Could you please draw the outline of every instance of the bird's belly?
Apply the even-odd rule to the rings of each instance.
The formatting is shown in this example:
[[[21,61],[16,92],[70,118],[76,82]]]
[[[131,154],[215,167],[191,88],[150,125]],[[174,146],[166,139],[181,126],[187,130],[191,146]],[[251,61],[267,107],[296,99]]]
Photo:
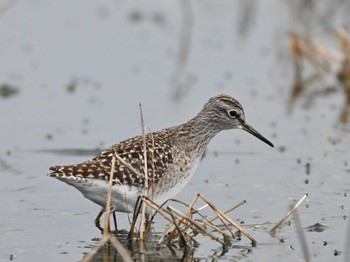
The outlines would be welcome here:
[[[95,179],[75,179],[59,178],[64,182],[78,189],[84,196],[86,198],[99,205],[104,209],[106,205],[107,196],[108,192],[108,181]],[[128,213],[133,211],[137,201],[138,196],[142,194],[142,188],[134,186],[122,185],[117,184],[113,186],[112,185],[111,204],[115,206],[117,212],[124,212]]]

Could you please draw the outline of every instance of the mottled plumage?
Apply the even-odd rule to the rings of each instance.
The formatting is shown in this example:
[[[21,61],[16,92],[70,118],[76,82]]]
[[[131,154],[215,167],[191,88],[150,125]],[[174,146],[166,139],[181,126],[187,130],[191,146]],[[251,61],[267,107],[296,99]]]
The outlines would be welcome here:
[[[209,99],[197,116],[183,124],[158,131],[146,135],[146,143],[148,179],[151,189],[149,193],[156,203],[160,203],[176,195],[188,181],[193,174],[210,140],[221,130],[239,128],[249,132],[271,146],[272,144],[246,123],[243,108],[238,101],[227,95],[219,95]],[[107,190],[113,156],[117,154],[139,172],[142,176],[137,175],[116,158],[115,171],[113,178],[112,203],[119,212],[132,212],[138,196],[143,194],[145,180],[144,175],[144,148],[142,135],[119,142],[96,157],[80,164],[64,166],[55,166],[50,168],[52,172],[49,176],[55,177],[75,187],[86,197],[104,208],[106,200]]]

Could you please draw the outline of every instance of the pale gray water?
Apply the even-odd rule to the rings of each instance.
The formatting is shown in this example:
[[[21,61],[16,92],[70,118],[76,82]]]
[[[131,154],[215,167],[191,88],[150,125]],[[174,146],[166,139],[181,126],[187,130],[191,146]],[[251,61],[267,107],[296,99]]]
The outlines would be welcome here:
[[[226,131],[214,138],[194,177],[178,198],[190,202],[198,191],[225,210],[244,199],[249,202],[230,216],[248,224],[278,221],[287,211],[288,206],[307,192],[310,198],[298,209],[304,228],[319,222],[329,227],[321,233],[305,232],[311,255],[317,261],[344,261],[344,253],[334,257],[334,249],[344,252],[349,210],[348,194],[350,189],[349,166],[349,134],[336,123],[344,99],[340,90],[329,96],[316,98],[310,109],[303,109],[302,100],[297,102],[292,113],[288,114],[286,105],[293,76],[287,45],[288,32],[309,32],[332,48],[336,47],[333,28],[350,24],[345,14],[349,6],[337,0],[332,5],[311,1],[310,10],[298,0],[293,5],[285,1],[207,1],[191,1],[192,11],[181,1],[61,1],[2,1],[0,12],[0,81],[17,87],[20,91],[9,98],[0,98],[1,137],[0,170],[2,177],[0,196],[2,203],[0,225],[0,261],[8,261],[11,257],[16,261],[78,261],[94,242],[90,239],[101,235],[92,222],[100,208],[83,198],[77,190],[45,175],[50,165],[76,163],[91,157],[86,155],[53,154],[36,151],[46,149],[93,149],[108,146],[123,139],[140,133],[138,103],[142,102],[147,126],[154,130],[182,122],[195,115],[210,96],[220,93],[227,93],[237,98],[245,108],[247,121],[276,145],[275,150],[243,131]],[[249,231],[258,241],[258,247],[245,257],[240,255],[240,249],[231,249],[222,259],[250,261],[296,261],[302,258],[295,227],[284,227],[278,236],[285,239],[285,244],[276,244],[264,229]],[[194,256],[205,259],[221,248],[217,243],[204,239]],[[306,163],[311,163],[310,174],[306,174]],[[129,226],[122,215],[120,225]],[[321,82],[317,88],[325,87],[328,83]],[[326,79],[335,86],[336,79]],[[175,74],[182,85],[176,85]],[[241,245],[250,245],[244,238]]]

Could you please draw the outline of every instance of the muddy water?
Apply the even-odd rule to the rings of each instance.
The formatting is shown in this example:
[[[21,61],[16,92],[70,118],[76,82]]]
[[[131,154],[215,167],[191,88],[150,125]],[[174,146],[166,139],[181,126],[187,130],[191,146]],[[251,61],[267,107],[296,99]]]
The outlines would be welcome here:
[[[220,93],[234,95],[245,107],[247,121],[276,145],[274,149],[240,130],[223,132],[213,139],[194,177],[178,198],[189,203],[199,191],[223,209],[231,208],[244,198],[248,203],[230,215],[235,221],[250,224],[269,223],[261,227],[247,229],[258,241],[257,248],[251,248],[245,238],[221,257],[221,259],[251,261],[295,261],[303,258],[294,220],[280,231],[276,240],[266,233],[287,211],[288,207],[306,192],[310,196],[298,209],[310,255],[317,261],[344,261],[346,234],[348,226],[350,177],[349,147],[350,141],[347,125],[340,125],[337,121],[344,99],[341,89],[332,75],[311,87],[311,92],[332,85],[335,91],[327,96],[317,96],[309,107],[303,107],[308,98],[299,97],[290,113],[287,109],[289,91],[293,81],[293,72],[287,47],[288,32],[309,32],[332,48],[336,48],[333,31],[339,24],[348,25],[344,11],[347,7],[337,0],[331,7],[319,2],[306,6],[296,1],[293,5],[278,1],[259,3],[251,1],[221,1],[219,5],[213,1],[186,3],[182,1],[143,1],[136,3],[117,1],[98,3],[94,1],[63,1],[51,2],[39,1],[2,3],[0,30],[0,64],[1,90],[16,90],[0,97],[1,136],[0,165],[1,180],[0,195],[2,202],[0,225],[0,261],[63,261],[78,261],[96,243],[93,239],[101,235],[92,222],[99,208],[85,199],[75,189],[46,176],[49,165],[81,162],[92,156],[95,149],[106,147],[123,139],[140,133],[138,103],[142,102],[147,126],[154,130],[182,122],[195,115],[210,96]],[[204,237],[192,256],[196,258],[208,259],[222,252],[219,244]],[[150,242],[147,258],[171,257],[169,249],[154,250]],[[328,226],[323,232],[308,232],[307,227],[318,223]],[[119,223],[122,228],[128,228],[127,218],[120,215]],[[134,257],[140,257],[137,245],[132,248]],[[176,257],[181,258],[184,251],[176,249]]]

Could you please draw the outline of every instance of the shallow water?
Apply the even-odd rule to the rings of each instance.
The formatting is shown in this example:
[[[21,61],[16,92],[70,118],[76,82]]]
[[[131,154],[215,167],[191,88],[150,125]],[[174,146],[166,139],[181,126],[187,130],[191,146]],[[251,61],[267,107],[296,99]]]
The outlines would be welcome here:
[[[196,1],[189,4],[184,1],[111,1],[100,3],[93,1],[18,1],[1,3],[0,77],[2,82],[18,90],[0,98],[1,137],[0,166],[1,177],[0,196],[3,202],[0,223],[0,261],[14,260],[19,261],[78,261],[96,243],[93,239],[101,235],[92,222],[100,208],[83,198],[77,190],[46,176],[50,165],[77,163],[92,157],[96,151],[141,132],[138,103],[142,102],[146,125],[154,130],[182,122],[195,115],[210,96],[220,93],[232,94],[243,104],[248,122],[276,145],[273,149],[243,131],[228,131],[220,133],[209,145],[208,150],[195,175],[179,196],[184,202],[190,202],[198,191],[225,210],[245,199],[248,203],[230,215],[236,221],[243,221],[247,224],[275,223],[283,217],[292,203],[306,193],[310,196],[298,209],[311,257],[317,261],[344,261],[348,226],[350,179],[348,126],[339,124],[338,119],[344,98],[336,79],[331,76],[310,87],[310,92],[332,85],[336,90],[331,95],[315,97],[311,105],[304,107],[306,99],[302,97],[297,100],[291,112],[287,110],[288,97],[293,80],[293,71],[287,45],[287,34],[308,32],[331,48],[336,48],[334,29],[341,25],[349,25],[346,15],[349,6],[337,0],[332,4],[310,1],[308,7],[299,0],[292,4],[281,1],[220,1],[220,5],[213,1]],[[248,230],[259,243],[247,255],[244,248],[232,248],[221,259],[249,261],[302,260],[303,254],[293,221],[278,232],[278,239],[272,239],[267,232],[274,225]],[[211,259],[222,247],[205,237],[193,254],[194,258]],[[326,224],[327,228],[324,232],[309,232],[305,228],[316,223]],[[150,257],[171,256],[167,249],[151,253]],[[118,221],[121,227],[128,228],[127,218],[122,215]],[[239,245],[249,247],[249,241],[243,239]],[[181,259],[183,250],[177,250],[176,255]]]

